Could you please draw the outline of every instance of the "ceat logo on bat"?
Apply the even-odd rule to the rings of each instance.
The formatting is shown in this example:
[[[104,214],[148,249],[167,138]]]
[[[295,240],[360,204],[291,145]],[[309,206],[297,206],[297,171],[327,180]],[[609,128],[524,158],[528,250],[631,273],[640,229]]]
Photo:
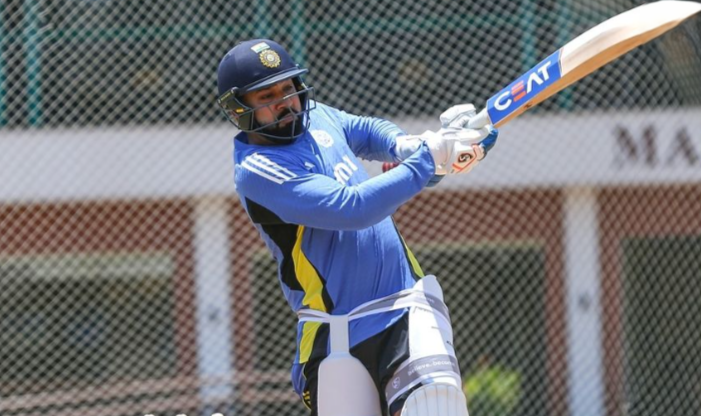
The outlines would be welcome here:
[[[509,115],[524,104],[532,97],[536,95],[561,78],[561,72],[559,63],[560,49],[524,74],[489,100],[487,106],[491,122],[495,124]]]

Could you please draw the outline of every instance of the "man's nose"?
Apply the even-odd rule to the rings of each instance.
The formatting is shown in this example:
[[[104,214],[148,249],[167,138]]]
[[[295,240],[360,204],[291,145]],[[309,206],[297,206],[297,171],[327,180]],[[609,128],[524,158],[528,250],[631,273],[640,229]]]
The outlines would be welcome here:
[[[275,109],[277,110],[291,107],[292,99],[292,97],[288,95],[290,94],[284,94],[286,95],[282,95],[276,103],[275,105]]]

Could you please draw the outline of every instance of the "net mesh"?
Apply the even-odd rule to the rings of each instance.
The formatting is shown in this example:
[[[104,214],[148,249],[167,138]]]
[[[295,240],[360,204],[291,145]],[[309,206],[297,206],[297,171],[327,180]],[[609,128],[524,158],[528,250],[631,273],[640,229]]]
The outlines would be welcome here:
[[[386,117],[412,133],[439,128],[438,115],[451,105],[473,101],[477,106],[569,40],[607,18],[645,2],[629,0],[417,1],[267,0],[234,2],[219,0],[0,0],[0,395],[0,415],[52,415],[304,415],[308,412],[290,386],[288,371],[294,355],[295,321],[277,282],[275,266],[235,195],[231,163],[233,129],[215,107],[218,60],[239,40],[256,37],[276,38],[306,68],[320,101],[353,113]],[[413,199],[395,214],[397,225],[425,271],[439,276],[453,321],[456,349],[472,415],[652,416],[701,414],[701,103],[701,20],[695,17],[658,39],[627,54],[502,128],[499,142],[484,163],[468,176],[450,178]],[[382,173],[377,163],[366,164],[372,174]]]

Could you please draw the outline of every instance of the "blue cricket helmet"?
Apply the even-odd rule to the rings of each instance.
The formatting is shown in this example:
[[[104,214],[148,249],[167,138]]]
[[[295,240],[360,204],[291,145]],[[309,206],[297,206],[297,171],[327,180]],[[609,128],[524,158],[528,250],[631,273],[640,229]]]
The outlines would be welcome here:
[[[313,89],[306,86],[301,76],[309,71],[297,65],[283,47],[274,41],[266,39],[254,39],[241,42],[229,51],[221,60],[218,69],[218,103],[230,121],[242,131],[258,133],[276,142],[282,143],[292,141],[304,133],[308,127],[309,121],[308,112],[312,109],[309,104]],[[261,126],[254,117],[255,108],[248,106],[241,98],[250,92],[266,88],[290,78],[296,87],[296,92],[283,98],[285,100],[298,95],[303,106],[291,127],[283,132],[275,129],[279,120]]]

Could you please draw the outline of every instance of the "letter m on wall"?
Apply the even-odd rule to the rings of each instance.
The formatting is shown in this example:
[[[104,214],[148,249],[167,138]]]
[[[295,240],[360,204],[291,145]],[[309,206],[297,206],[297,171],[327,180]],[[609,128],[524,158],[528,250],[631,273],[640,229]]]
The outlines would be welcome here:
[[[635,165],[642,163],[651,167],[656,165],[658,161],[657,159],[656,132],[653,126],[646,127],[643,132],[642,137],[636,139],[626,127],[616,127],[615,138],[615,163],[617,167],[623,167],[627,165]]]

